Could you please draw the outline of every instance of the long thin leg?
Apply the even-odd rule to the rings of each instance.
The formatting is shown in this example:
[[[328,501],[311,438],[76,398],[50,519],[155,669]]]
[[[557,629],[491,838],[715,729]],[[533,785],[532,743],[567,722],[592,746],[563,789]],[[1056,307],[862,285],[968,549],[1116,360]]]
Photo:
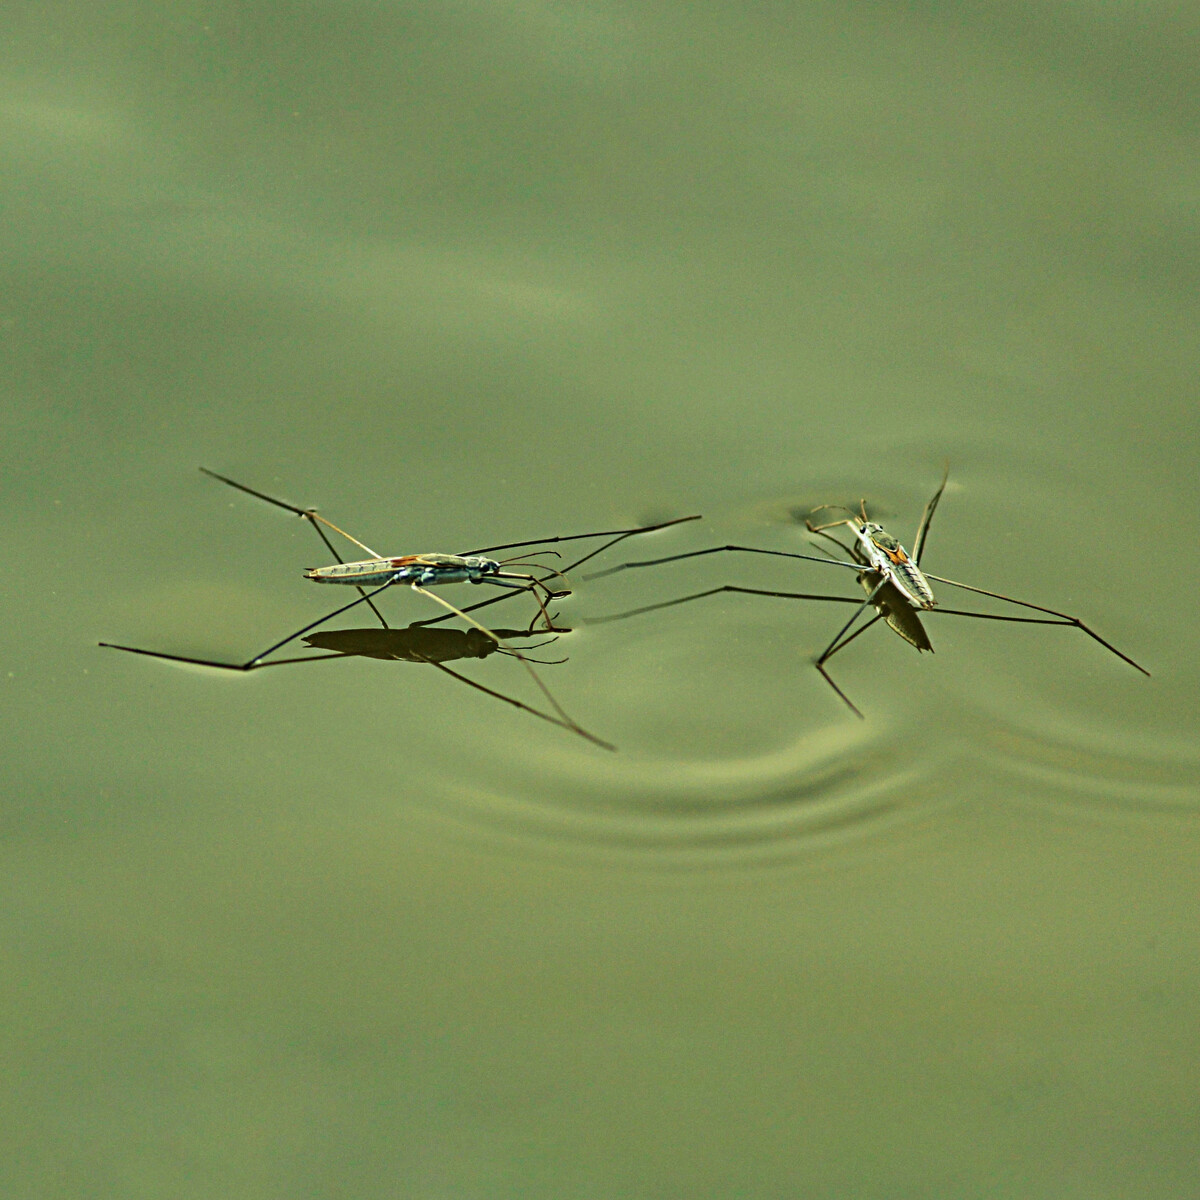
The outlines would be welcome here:
[[[1017,599],[1009,596],[926,573],[930,579],[958,588],[993,598],[1061,618],[1063,622],[1076,626],[1115,655],[1148,677],[1151,673],[1098,634],[1077,617],[1053,609]]]
[[[860,602],[857,609],[822,653],[817,660],[818,665],[824,662],[834,653],[843,637],[865,612],[874,600],[886,581],[886,579],[881,579],[864,600]]]
[[[616,537],[621,538],[654,531],[700,519],[701,515],[697,514],[647,526],[624,530],[612,530],[572,535],[565,535],[490,546],[462,552],[463,556],[489,553],[506,549],[535,545],[545,545],[598,537]]]
[[[394,584],[390,581],[372,591],[308,624],[262,651],[244,663],[231,663],[178,655],[104,642],[99,642],[100,646],[167,660],[244,672],[257,669],[269,655],[327,621],[364,602],[370,603],[371,598]]]
[[[878,613],[865,624],[854,630],[824,656],[825,663],[835,654],[846,648],[850,644],[869,629],[877,622],[883,618],[883,613]]]
[[[859,636],[864,633],[882,618],[882,614],[877,614],[872,619],[848,636],[825,656],[825,663],[834,654],[843,649]],[[834,680],[825,669],[823,663],[817,663],[817,668],[836,693],[860,718],[865,719],[863,714]]]
[[[612,547],[628,538],[674,525],[700,519],[698,515],[668,522],[658,525],[636,529],[617,534],[608,541],[562,568],[562,574],[576,569],[592,559],[604,553]]]
[[[850,526],[857,529],[859,522],[857,517],[849,520],[844,519],[819,525],[812,524],[810,520],[806,520],[806,524],[810,531],[816,533],[821,533],[829,529],[842,526]],[[814,512],[830,506],[821,506],[817,509],[813,509]],[[835,506],[840,508],[843,506]]]
[[[433,659],[425,659],[424,661],[469,686],[562,728],[582,735],[608,749],[616,749],[610,745],[592,737],[569,720],[564,720],[546,713],[510,696],[490,688],[456,671]]]
[[[913,563],[918,565],[923,551],[928,532],[935,510],[942,495],[948,479],[949,464],[947,460],[945,467],[942,481],[939,487],[924,509],[913,544],[912,559]]]
[[[816,668],[839,696],[860,719],[865,719],[864,715],[835,682],[825,669],[824,665],[831,656],[856,636],[845,637],[851,628],[866,611],[886,582],[886,576],[872,590],[824,651],[814,662]],[[876,616],[867,627],[880,617]]]
[[[611,540],[555,572],[555,574],[564,575],[568,572],[572,571],[621,541],[644,532],[651,532],[677,524],[699,519],[697,515],[628,531],[614,531]],[[468,613],[512,598],[511,594],[493,597],[464,607],[461,611]],[[431,625],[447,620],[449,615],[430,619],[420,623]],[[547,598],[555,598],[556,593],[549,593]],[[598,536],[596,535],[572,535],[572,538],[583,536]],[[559,633],[568,631],[555,626]],[[501,550],[506,547],[496,547]]]
[[[646,613],[680,605],[691,601],[726,592],[733,593],[802,600],[811,600],[858,604],[862,603],[855,597],[832,596],[768,590],[730,585],[724,585],[671,600],[640,607],[624,612],[597,618],[589,618],[588,625],[596,625],[625,619]]]
[[[312,509],[305,509],[282,500],[272,497],[201,466],[202,472],[231,486],[274,505],[290,511],[313,523],[315,528],[318,523],[327,526],[363,550],[372,558],[383,557],[363,543],[335,525]]]
[[[1062,625],[1070,627],[1075,623],[1069,620],[1046,617],[1042,618],[1014,616],[1001,614],[982,613],[966,610],[954,610],[939,606],[931,610],[924,610],[922,615],[959,615],[972,618],[1017,623],[1027,623],[1045,625]]]
[[[588,624],[601,624],[624,619],[675,606],[722,593],[734,593],[791,599],[825,601],[855,604],[856,611],[831,644],[815,663],[818,670],[843,701],[862,719],[863,714],[829,675],[823,664],[881,618],[882,614],[877,614],[861,628],[844,638],[846,632],[872,602],[880,588],[876,587],[864,602],[850,597],[777,591],[729,585],[724,585],[670,600],[636,608],[625,612],[588,620]]]
[[[460,617],[489,637],[501,648],[508,651],[511,656],[519,660],[565,726],[587,740],[605,749],[615,751],[616,747],[602,740],[582,728],[565,712],[526,657],[492,631],[432,591],[414,582],[410,584],[413,590],[426,596]]]
[[[733,544],[720,546],[649,560],[642,560],[627,562],[603,571],[592,573],[584,577],[587,581],[602,578],[628,569],[652,566],[723,552],[742,552],[799,559],[854,569],[859,572],[862,568],[858,565],[828,558],[823,558],[792,552],[777,551]]]
[[[263,669],[280,666],[332,660],[341,660],[346,661],[359,656],[335,651],[317,655],[300,656],[292,658],[278,659],[267,662],[259,663],[254,667],[247,669]],[[216,664],[203,664],[207,665],[218,665]]]
[[[362,549],[373,558],[381,557],[368,547],[321,516],[314,509],[304,509],[282,500],[268,495],[201,466],[201,472],[228,485],[273,505],[291,512],[308,521],[337,562],[345,562],[321,526],[326,525]],[[372,601],[367,602],[384,628],[389,628],[387,621]],[[366,593],[360,586],[357,590],[365,598]]]
[[[105,648],[110,648],[163,660],[241,672],[249,672],[266,665],[255,659],[243,664],[238,664],[155,651],[146,649],[101,641],[98,645]]]
[[[821,663],[816,663],[816,668],[828,684],[850,709],[853,713],[861,719],[865,720],[865,716],[861,710],[852,702],[848,696],[832,678]]]
[[[828,527],[816,527],[806,520],[806,526],[809,532],[817,535],[831,542],[838,547],[853,561],[862,566],[866,566],[861,561],[861,557],[856,557],[856,554],[861,556],[861,552],[852,547],[848,547],[830,534],[824,531]]]
[[[768,590],[730,585],[724,585],[670,600],[636,608],[629,611],[588,620],[588,625],[597,625],[625,619],[723,593],[733,593],[792,599],[850,603],[858,607],[851,621],[857,620],[863,609],[865,603],[870,603],[870,598],[865,602],[853,597],[832,596]],[[865,625],[829,648],[822,656],[822,662],[826,661],[873,625],[884,614],[878,614]],[[1036,620],[1021,618],[1012,618],[1016,620]]]

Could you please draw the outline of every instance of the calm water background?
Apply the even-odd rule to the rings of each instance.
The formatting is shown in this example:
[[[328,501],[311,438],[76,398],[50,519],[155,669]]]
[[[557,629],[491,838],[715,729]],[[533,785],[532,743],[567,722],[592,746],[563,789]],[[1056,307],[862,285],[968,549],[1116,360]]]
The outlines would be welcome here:
[[[1196,671],[1198,166],[1195,7],[1008,4],[734,5],[483,3],[61,4],[8,11],[0,51],[4,578],[1,1192],[13,1198],[72,1197],[1195,1197],[1200,1146]],[[332,605],[299,572],[328,558],[302,523],[200,476],[200,463],[321,511],[385,553],[453,549],[702,511],[708,519],[636,547],[662,555],[726,540],[801,549],[792,509],[866,497],[906,541],[948,458],[952,473],[924,561],[936,572],[1079,614],[1153,671],[1146,680],[1077,632],[931,616],[932,658],[875,628],[837,660],[837,676],[869,718],[856,722],[809,666],[845,610],[728,594],[616,623],[596,619],[716,584],[838,591],[819,566],[725,555],[586,583],[563,605],[570,662],[545,672],[571,713],[622,748],[612,756],[413,664],[357,660],[230,678],[96,649],[101,639],[239,660]],[[463,670],[533,701],[518,667],[495,656]],[[396,596],[396,622],[432,615],[417,596]]]

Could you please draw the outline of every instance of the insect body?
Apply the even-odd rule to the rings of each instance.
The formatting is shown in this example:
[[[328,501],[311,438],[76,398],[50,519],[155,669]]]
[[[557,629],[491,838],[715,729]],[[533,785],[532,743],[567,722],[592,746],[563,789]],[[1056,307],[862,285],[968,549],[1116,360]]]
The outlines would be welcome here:
[[[418,590],[433,586],[465,582],[476,584],[487,583],[529,591],[537,602],[546,630],[553,632],[565,632],[554,627],[544,602],[569,594],[569,590],[557,591],[550,589],[543,579],[526,573],[506,571],[502,562],[479,555],[459,555],[428,553],[390,558],[378,556],[365,560],[307,569],[303,576],[312,582],[355,586],[359,588],[380,588],[406,583]],[[451,607],[452,614],[459,612]]]
[[[816,668],[844,702],[859,716],[863,715],[827,672],[824,665],[831,656],[881,618],[899,635],[920,651],[933,649],[917,612],[933,610],[938,605],[930,584],[917,561],[923,546],[934,511],[945,487],[949,468],[940,487],[926,507],[919,526],[912,556],[883,526],[868,519],[864,501],[860,501],[859,514],[850,513],[849,519],[820,525],[805,520],[809,531],[829,539],[863,568],[857,578],[868,595],[822,654],[813,661]],[[827,533],[828,529],[849,525],[856,540],[848,547]],[[869,605],[874,606],[877,615],[853,634],[849,632]]]
[[[380,586],[390,582],[414,582],[424,587],[461,582],[479,583],[499,579],[529,579],[525,575],[503,571],[499,561],[475,555],[466,556],[430,553],[392,558],[378,558],[305,570],[304,578],[319,583],[361,586]]]

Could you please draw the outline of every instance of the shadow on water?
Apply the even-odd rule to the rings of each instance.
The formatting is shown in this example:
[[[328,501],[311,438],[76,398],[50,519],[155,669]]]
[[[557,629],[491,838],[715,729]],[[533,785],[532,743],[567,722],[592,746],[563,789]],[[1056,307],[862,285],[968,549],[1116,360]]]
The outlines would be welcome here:
[[[319,631],[302,638],[306,646],[330,652],[319,656],[312,655],[274,661],[265,665],[278,666],[340,658],[365,657],[388,661],[403,661],[415,663],[443,663],[465,659],[482,659],[496,653],[509,654],[495,638],[507,641],[529,637],[527,630],[495,628],[489,634],[476,628],[456,629],[436,627],[416,623],[404,628],[387,628],[373,627]],[[521,649],[534,649],[548,644],[555,639],[546,639]],[[562,663],[566,659],[532,659],[542,663]]]

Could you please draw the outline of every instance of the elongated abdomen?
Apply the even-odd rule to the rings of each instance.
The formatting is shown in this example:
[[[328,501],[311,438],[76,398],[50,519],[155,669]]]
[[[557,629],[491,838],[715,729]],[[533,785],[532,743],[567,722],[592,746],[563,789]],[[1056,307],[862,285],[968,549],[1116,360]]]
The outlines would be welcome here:
[[[909,558],[891,564],[896,579],[901,588],[915,604],[924,609],[935,607],[937,603],[929,583],[918,567]]]

